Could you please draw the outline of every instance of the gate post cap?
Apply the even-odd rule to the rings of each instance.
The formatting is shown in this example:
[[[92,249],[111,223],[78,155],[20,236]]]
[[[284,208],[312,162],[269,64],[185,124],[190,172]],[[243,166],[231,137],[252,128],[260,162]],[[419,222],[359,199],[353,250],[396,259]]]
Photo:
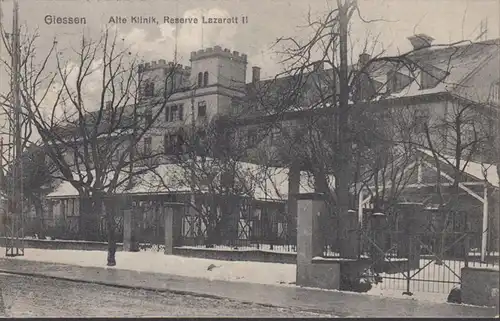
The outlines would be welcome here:
[[[297,193],[292,195],[297,199],[295,200],[325,200],[326,197],[324,193],[312,192],[310,193]]]

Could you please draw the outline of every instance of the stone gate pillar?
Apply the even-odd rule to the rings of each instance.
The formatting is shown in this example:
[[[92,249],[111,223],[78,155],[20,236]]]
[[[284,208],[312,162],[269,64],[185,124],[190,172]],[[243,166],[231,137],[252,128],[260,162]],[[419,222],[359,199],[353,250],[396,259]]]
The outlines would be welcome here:
[[[339,213],[340,225],[343,230],[339,232],[341,236],[339,239],[340,244],[340,256],[343,258],[357,259],[359,255],[359,240],[360,240],[358,232],[359,232],[359,224],[358,213],[353,210],[348,210],[347,213]]]
[[[298,212],[297,225],[297,258],[296,281],[296,285],[334,289],[338,289],[340,282],[340,264],[336,262],[314,258],[318,257],[322,257],[323,252],[324,238],[322,234],[321,221],[321,216],[325,209],[324,195],[319,193],[296,194]]]
[[[370,221],[372,233],[372,244],[370,244],[371,252],[371,258],[374,262],[373,267],[376,273],[382,273],[384,269],[385,261],[385,252],[387,249],[386,244],[387,239],[389,236],[387,229],[387,215],[383,213],[379,212],[374,212],[370,217]]]
[[[173,254],[173,250],[175,246],[178,246],[179,239],[181,235],[182,221],[183,210],[185,205],[182,203],[168,203],[164,209],[165,229],[165,245],[164,254],[169,255]]]
[[[123,251],[128,252],[134,252],[138,251],[138,244],[136,236],[136,223],[134,219],[134,211],[131,209],[127,209],[123,211]]]

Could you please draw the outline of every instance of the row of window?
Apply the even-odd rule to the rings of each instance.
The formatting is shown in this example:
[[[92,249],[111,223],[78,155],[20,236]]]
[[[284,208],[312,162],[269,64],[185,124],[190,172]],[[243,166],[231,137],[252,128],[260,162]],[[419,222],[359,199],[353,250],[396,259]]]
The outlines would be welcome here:
[[[444,79],[446,75],[446,72],[435,68],[432,70],[422,70],[420,76],[420,89],[423,90],[433,88],[437,86],[442,79]],[[412,80],[411,76],[408,76],[396,71],[391,72],[387,73],[387,88],[389,92],[397,93],[409,85]]]
[[[181,148],[184,143],[183,136],[178,134],[165,134],[163,143],[164,153],[168,154],[173,152]],[[143,141],[142,152],[144,155],[148,155],[152,153],[152,137],[145,137]]]
[[[176,104],[178,105],[173,105],[165,107],[165,121],[168,122],[182,121],[183,120],[184,112],[183,104]]]
[[[182,121],[184,118],[184,108],[183,104],[178,104],[165,107],[165,121],[168,122]],[[197,116],[198,118],[202,117],[206,117],[207,113],[207,108],[206,101],[199,101],[197,108]],[[153,115],[151,109],[146,109],[144,117],[146,124],[150,125],[153,121]]]
[[[250,146],[254,146],[258,144],[259,143],[258,139],[259,137],[257,129],[249,129],[247,132],[247,144]],[[269,135],[270,144],[272,144],[276,143],[280,141],[282,137],[282,129],[278,127],[273,127],[270,132]]]
[[[150,81],[146,81],[144,84],[143,96],[146,97],[154,97],[155,95],[155,89],[154,82]],[[209,74],[206,70],[205,72],[199,72],[197,81],[198,87],[204,87],[208,86],[209,78]]]

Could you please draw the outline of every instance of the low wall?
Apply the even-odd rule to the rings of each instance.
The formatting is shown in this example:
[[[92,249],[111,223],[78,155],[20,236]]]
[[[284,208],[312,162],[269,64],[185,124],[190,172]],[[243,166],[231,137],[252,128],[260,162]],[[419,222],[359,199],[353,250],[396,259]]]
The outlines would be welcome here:
[[[107,242],[80,241],[76,240],[54,240],[32,239],[24,239],[23,242],[25,248],[47,249],[56,250],[74,250],[97,251],[107,251]],[[122,243],[117,243],[117,251],[122,251]],[[0,240],[2,246],[5,246],[5,237],[1,237]]]
[[[337,259],[319,258],[314,258],[309,264],[303,264],[300,273],[298,269],[296,284],[300,286],[304,286],[318,288],[338,290],[340,287],[340,281],[341,269],[339,261]]]
[[[196,248],[174,247],[173,254],[182,256],[191,257],[210,259],[232,261],[249,261],[264,262],[277,263],[296,264],[296,253],[277,252],[258,250],[226,250],[206,248]]]
[[[498,268],[487,268],[465,267],[461,269],[461,283],[462,301],[464,304],[468,304],[482,306],[496,306],[498,311],[500,298],[499,293],[499,282],[500,270]]]

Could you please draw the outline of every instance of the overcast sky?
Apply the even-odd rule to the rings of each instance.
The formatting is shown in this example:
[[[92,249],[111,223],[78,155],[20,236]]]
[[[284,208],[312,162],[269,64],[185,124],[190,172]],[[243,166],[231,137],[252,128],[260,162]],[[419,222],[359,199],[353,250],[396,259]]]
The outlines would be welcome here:
[[[41,51],[51,44],[53,38],[57,36],[60,46],[66,46],[78,39],[84,29],[92,37],[98,37],[102,27],[108,23],[111,16],[129,17],[133,15],[155,16],[160,24],[117,24],[119,31],[132,47],[147,60],[172,59],[174,50],[175,25],[163,24],[163,16],[192,17],[210,16],[225,17],[234,17],[248,16],[248,22],[229,25],[189,24],[181,25],[177,33],[178,56],[181,63],[187,64],[190,52],[208,46],[219,45],[247,54],[249,58],[249,66],[258,65],[262,67],[261,75],[265,78],[273,76],[279,69],[269,47],[279,36],[292,36],[298,32],[305,32],[306,14],[310,9],[314,16],[323,14],[337,2],[330,0],[165,0],[158,1],[124,0],[79,1],[75,0],[19,0],[20,8],[20,20],[30,31],[38,28],[43,44],[39,44]],[[358,0],[362,15],[367,19],[382,19],[386,21],[367,24],[354,20],[351,36],[354,40],[361,41],[367,37],[379,36],[379,42],[390,52],[409,50],[409,43],[406,38],[414,33],[425,33],[435,38],[437,43],[443,43],[475,38],[479,32],[479,26],[482,19],[488,19],[488,38],[498,38],[500,33],[500,0]],[[85,17],[87,25],[49,25],[45,23],[45,15],[65,17]],[[11,24],[12,1],[3,1],[3,22],[7,27]]]
[[[58,41],[59,48],[77,47],[83,31],[91,38],[97,39],[112,17],[126,17],[129,23],[115,24],[116,29],[133,51],[143,57],[146,61],[162,59],[173,61],[175,40],[177,37],[178,61],[183,64],[189,64],[190,51],[217,45],[247,54],[249,62],[247,76],[249,82],[251,67],[256,65],[262,67],[261,78],[270,78],[280,71],[279,59],[274,55],[271,46],[278,37],[305,35],[311,30],[305,28],[308,11],[315,17],[324,15],[335,6],[336,0],[147,0],[87,0],[19,0],[20,10],[20,22],[30,35],[37,29],[40,36],[37,46],[37,52],[41,57],[50,47],[55,37]],[[350,35],[351,41],[358,42],[378,37],[379,46],[390,54],[410,50],[411,46],[406,37],[416,33],[424,33],[436,38],[435,42],[440,44],[476,38],[479,33],[481,20],[487,21],[489,39],[500,38],[500,0],[358,0],[360,11],[366,20],[384,20],[379,22],[365,23],[356,18],[352,22]],[[176,32],[175,25],[163,23],[164,16],[175,17],[239,17],[239,23],[229,25],[199,24],[182,24]],[[46,24],[48,15],[58,17],[85,17],[86,25]],[[7,30],[11,30],[12,14],[12,0],[2,0],[2,23]],[[130,24],[131,16],[148,16],[157,18],[158,24]],[[0,71],[0,91],[5,93],[10,85],[3,65]],[[242,16],[248,17],[248,23],[242,23]],[[5,59],[6,50],[2,49],[1,56]],[[356,57],[360,52],[354,52],[352,57]]]

